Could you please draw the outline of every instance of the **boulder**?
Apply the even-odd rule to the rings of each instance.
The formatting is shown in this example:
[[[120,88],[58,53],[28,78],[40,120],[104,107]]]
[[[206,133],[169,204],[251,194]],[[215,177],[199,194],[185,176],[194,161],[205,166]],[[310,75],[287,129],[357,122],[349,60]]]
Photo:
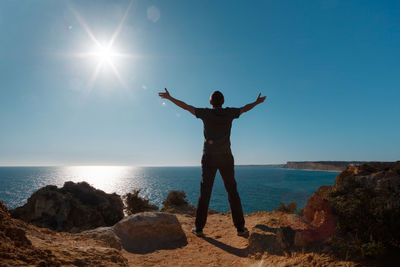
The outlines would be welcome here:
[[[122,245],[127,251],[135,253],[147,253],[161,249],[173,249],[187,245],[187,240],[180,224],[175,215],[167,213],[155,212],[143,212],[125,218],[112,227],[114,233],[118,236],[122,243]]]
[[[85,182],[76,183],[70,182],[66,182],[62,188],[51,185],[42,188],[37,191],[30,197],[25,205],[17,208],[11,212],[12,217],[20,219],[40,227],[46,227],[58,231],[78,232],[103,226],[111,226],[123,218],[123,203],[119,195],[115,194],[108,194],[100,190],[94,188]]]

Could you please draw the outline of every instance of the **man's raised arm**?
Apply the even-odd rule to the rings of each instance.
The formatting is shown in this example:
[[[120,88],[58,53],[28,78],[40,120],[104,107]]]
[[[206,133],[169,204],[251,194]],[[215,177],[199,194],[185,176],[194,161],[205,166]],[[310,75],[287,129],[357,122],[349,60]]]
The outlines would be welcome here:
[[[257,98],[255,102],[251,103],[246,105],[241,108],[240,109],[240,114],[241,114],[250,110],[256,106],[257,105],[264,102],[266,98],[266,96],[261,97],[261,93],[260,93]]]
[[[184,102],[174,98],[170,95],[167,89],[165,87],[165,92],[160,92],[159,95],[162,98],[167,99],[174,103],[175,104],[179,107],[183,109],[188,111],[194,115],[195,115],[195,109],[193,106],[189,105]]]

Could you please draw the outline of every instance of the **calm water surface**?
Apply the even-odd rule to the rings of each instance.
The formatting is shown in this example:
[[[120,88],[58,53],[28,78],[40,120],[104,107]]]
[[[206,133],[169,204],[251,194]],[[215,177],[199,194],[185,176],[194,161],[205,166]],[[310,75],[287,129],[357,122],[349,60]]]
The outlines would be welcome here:
[[[116,192],[121,195],[137,188],[141,188],[141,195],[160,207],[170,190],[184,190],[190,203],[196,206],[200,188],[201,172],[201,167],[136,167],[114,166],[73,166],[69,167],[0,167],[0,199],[4,201],[10,209],[23,205],[35,190],[50,184],[60,186],[66,181],[86,181],[93,186],[108,193]],[[307,200],[320,185],[332,185],[338,172],[308,171],[253,167],[235,167],[235,174],[243,207],[245,214],[260,210],[272,210],[278,206],[280,202],[296,202],[299,208],[303,208]],[[223,212],[230,210],[226,192],[221,177],[217,174],[214,185],[210,204],[210,208]]]

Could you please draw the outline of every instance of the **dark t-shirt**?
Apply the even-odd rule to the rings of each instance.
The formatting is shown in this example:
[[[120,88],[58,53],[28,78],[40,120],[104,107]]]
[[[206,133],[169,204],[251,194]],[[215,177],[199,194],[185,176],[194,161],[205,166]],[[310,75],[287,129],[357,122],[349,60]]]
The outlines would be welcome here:
[[[240,108],[217,108],[213,109],[207,108],[195,108],[195,117],[202,119],[204,126],[204,140],[203,153],[208,154],[222,154],[231,153],[230,145],[230,137],[232,122],[232,120],[240,116]]]

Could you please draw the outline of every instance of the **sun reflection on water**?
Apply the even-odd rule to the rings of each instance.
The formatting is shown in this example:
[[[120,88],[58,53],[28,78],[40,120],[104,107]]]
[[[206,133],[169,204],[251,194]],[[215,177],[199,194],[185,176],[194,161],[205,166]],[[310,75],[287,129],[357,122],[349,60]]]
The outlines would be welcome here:
[[[71,166],[64,169],[65,173],[72,181],[77,182],[85,181],[97,189],[100,189],[108,193],[113,192],[119,192],[123,190],[123,186],[129,178],[135,176],[135,171],[136,167],[128,166]]]

